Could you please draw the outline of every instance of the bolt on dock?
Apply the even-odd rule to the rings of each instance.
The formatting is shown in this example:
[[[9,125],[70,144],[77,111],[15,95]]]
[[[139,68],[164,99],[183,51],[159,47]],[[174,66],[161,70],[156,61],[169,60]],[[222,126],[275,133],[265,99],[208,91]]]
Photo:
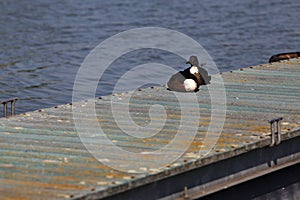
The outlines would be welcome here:
[[[224,83],[226,95],[226,103],[225,122],[218,111],[214,118],[215,122],[224,125],[220,134],[209,128],[212,117],[212,109],[218,110],[218,106],[212,108],[209,86],[202,86],[196,94],[198,106],[188,101],[180,105],[172,91],[168,91],[165,87],[154,87],[137,90],[132,93],[115,94],[75,103],[58,106],[12,116],[0,118],[0,199],[197,199],[261,176],[296,164],[300,162],[300,58],[234,70],[220,74]],[[92,101],[96,111],[96,121],[106,134],[106,138],[99,138],[93,128],[82,130],[89,134],[90,142],[106,139],[119,148],[138,154],[141,157],[119,158],[118,151],[104,152],[107,148],[106,143],[94,144],[100,148],[99,156],[107,152],[111,157],[98,160],[88,152],[77,132],[73,117],[73,108],[89,106]],[[153,105],[162,105],[165,109],[166,122],[158,134],[149,137],[134,137],[123,132],[115,121],[110,102],[116,102],[118,116],[123,117],[128,110],[123,107],[129,99],[129,109],[132,119],[137,125],[146,127],[149,123],[161,123],[161,116],[149,116],[149,108]],[[164,151],[158,151],[170,143],[175,137],[180,126],[182,108],[194,106],[200,113],[200,120],[196,122],[197,129],[193,139],[188,144],[186,138],[190,136],[190,126],[194,126],[193,115],[186,119],[187,124],[183,126],[175,146],[167,152],[176,155],[177,147],[186,145],[187,149],[178,158],[174,156],[174,161],[156,169],[149,159],[152,152],[163,155]],[[110,162],[124,167],[129,162],[137,165],[125,172],[109,167]],[[83,120],[88,123],[91,116],[87,113],[82,114]],[[115,156],[117,160],[110,159]]]

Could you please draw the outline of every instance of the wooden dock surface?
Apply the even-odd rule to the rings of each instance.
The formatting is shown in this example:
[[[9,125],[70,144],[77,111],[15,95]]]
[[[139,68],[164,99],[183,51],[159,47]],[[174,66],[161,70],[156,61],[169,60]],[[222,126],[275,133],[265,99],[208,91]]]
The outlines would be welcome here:
[[[270,128],[269,120],[278,117],[284,117],[281,123],[282,141],[300,137],[300,59],[292,59],[287,61],[250,67],[221,74],[225,87],[227,103],[226,118],[222,134],[218,139],[216,145],[209,154],[201,154],[198,150],[208,148],[203,140],[209,125],[211,116],[210,95],[207,86],[201,87],[197,95],[201,117],[200,119],[198,133],[187,150],[179,159],[163,168],[155,168],[139,167],[145,173],[126,173],[108,167],[95,159],[85,148],[77,134],[73,119],[72,105],[68,104],[0,119],[0,199],[87,199],[108,198],[125,191],[136,189],[144,185],[167,179],[216,162],[250,152],[255,149],[266,148],[271,145]],[[135,139],[123,133],[115,123],[109,106],[111,99],[122,102],[127,93],[103,97],[95,99],[98,121],[110,139],[120,147],[128,151],[139,152],[151,152],[164,146],[173,138],[180,120],[180,111],[176,102],[174,94],[163,87],[154,87],[136,91],[131,98],[131,109],[133,119],[140,125],[149,119],[148,110],[150,105],[159,104],[166,107],[168,119],[162,131],[157,136]],[[153,194],[153,198],[161,198],[167,195],[168,191],[157,191]],[[215,133],[206,133],[213,138]],[[183,136],[181,144],[186,144]],[[127,111],[120,109],[119,114]],[[81,102],[83,106],[87,102]],[[152,199],[149,195],[146,199]]]

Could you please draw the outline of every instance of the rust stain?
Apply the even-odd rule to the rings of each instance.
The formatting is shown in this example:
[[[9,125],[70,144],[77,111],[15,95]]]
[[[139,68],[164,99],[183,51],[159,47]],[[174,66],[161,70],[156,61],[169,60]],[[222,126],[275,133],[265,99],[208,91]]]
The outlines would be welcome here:
[[[30,181],[6,179],[7,180],[0,180],[1,185],[18,185],[24,187],[42,188],[54,188],[52,189],[58,188],[61,190],[80,190],[87,189],[88,187],[83,185],[65,184],[58,184],[50,182],[49,183],[45,182],[38,182]]]
[[[270,132],[270,126],[260,125],[252,125],[251,128],[251,132],[260,133],[265,133]]]

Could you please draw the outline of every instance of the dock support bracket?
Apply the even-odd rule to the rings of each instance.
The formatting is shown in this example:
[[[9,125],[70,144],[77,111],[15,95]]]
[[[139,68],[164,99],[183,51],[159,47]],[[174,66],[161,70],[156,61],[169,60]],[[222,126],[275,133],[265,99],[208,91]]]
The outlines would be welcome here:
[[[277,117],[279,118],[275,118],[271,120],[269,120],[270,126],[271,138],[271,142],[270,146],[272,147],[272,146],[280,144],[281,140],[281,128],[280,123],[283,119],[283,117]],[[277,135],[277,140],[276,138]]]
[[[5,101],[0,101],[0,102],[3,106],[3,117],[7,117],[8,115],[8,105],[10,102],[10,114],[12,117],[15,113],[15,104],[18,99],[19,98],[11,98],[13,99],[3,100]]]

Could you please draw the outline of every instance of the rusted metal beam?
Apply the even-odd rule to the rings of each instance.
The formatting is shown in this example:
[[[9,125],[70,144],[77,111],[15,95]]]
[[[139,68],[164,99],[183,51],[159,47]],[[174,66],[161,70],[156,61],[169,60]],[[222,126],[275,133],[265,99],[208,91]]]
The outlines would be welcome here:
[[[189,199],[198,199],[229,188],[263,176],[277,171],[300,163],[300,148],[296,146],[299,141],[300,143],[300,137],[290,140],[281,146],[279,146],[275,149],[266,148],[258,150],[255,150],[251,153],[246,154],[235,158],[230,158],[227,160],[233,164],[230,167],[234,169],[236,166],[241,165],[245,166],[245,169],[238,169],[236,173],[229,172],[227,166],[224,162],[224,165],[220,164],[220,167],[214,170],[220,171],[224,171],[224,176],[208,182],[200,184],[198,186],[187,188],[184,192],[180,192],[160,199],[161,200],[173,200],[171,199],[183,200],[186,193],[189,195]],[[253,166],[247,166],[243,163],[239,163],[234,159],[240,159],[240,162],[247,160],[248,164],[252,162]],[[203,169],[202,173],[199,169],[199,178],[203,173],[207,173]],[[269,165],[269,162],[272,162],[272,159],[276,160],[273,165]],[[244,196],[245,200],[250,197]],[[253,188],[253,193],[255,193],[255,188]],[[211,167],[217,167],[212,165]],[[219,161],[221,163],[224,161]],[[196,179],[196,176],[193,178]]]

